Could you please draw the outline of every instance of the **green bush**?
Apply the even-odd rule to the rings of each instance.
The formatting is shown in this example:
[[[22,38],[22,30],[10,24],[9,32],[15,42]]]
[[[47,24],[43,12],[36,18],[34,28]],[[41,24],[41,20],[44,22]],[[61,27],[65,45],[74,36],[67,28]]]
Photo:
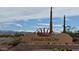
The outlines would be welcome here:
[[[21,33],[17,33],[16,32],[15,37],[23,36],[25,35]]]
[[[8,44],[8,45],[12,45],[12,47],[15,46],[21,42],[20,40],[15,40],[15,41]]]
[[[0,35],[0,37],[15,37],[12,35]]]
[[[73,51],[71,49],[67,48],[59,48],[56,50],[61,51]]]

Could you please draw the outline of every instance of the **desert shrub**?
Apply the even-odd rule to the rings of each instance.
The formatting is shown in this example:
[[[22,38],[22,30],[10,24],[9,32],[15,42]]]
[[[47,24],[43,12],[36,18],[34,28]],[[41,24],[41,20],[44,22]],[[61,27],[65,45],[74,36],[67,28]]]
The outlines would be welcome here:
[[[12,42],[7,45],[12,45],[12,47],[17,45],[22,41],[18,40],[16,40]]]
[[[12,38],[17,37],[24,36],[24,34],[20,33],[16,33],[15,35],[11,35],[9,34],[5,35],[5,34],[0,35],[0,37],[14,37]]]
[[[15,36],[16,37],[24,36],[24,34],[20,33],[16,33]]]
[[[73,51],[71,49],[67,48],[59,48],[56,50],[61,51]]]
[[[4,35],[0,35],[0,37],[15,37],[12,35],[6,35],[2,34]]]
[[[73,37],[73,42],[74,42],[78,41],[78,38],[77,37]]]

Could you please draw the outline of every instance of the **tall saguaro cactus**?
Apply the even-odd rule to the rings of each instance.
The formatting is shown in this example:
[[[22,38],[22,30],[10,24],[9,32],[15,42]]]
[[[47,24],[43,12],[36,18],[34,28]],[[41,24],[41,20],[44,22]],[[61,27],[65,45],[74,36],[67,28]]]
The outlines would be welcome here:
[[[66,33],[66,18],[64,14],[64,20],[63,29],[63,33]]]
[[[52,28],[52,8],[51,6],[50,13],[50,33],[51,35],[53,31]]]

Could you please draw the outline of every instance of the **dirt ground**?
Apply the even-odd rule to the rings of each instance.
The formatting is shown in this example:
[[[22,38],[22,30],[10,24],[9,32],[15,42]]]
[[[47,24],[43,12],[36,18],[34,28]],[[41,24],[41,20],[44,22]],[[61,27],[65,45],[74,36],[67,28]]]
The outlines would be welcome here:
[[[19,37],[21,39],[21,42],[14,46],[11,46],[11,45],[5,45],[5,46],[2,46],[1,44],[0,49],[1,51],[58,51],[56,50],[57,48],[68,48],[73,50],[79,50],[79,44],[76,45],[76,44],[75,44],[72,42],[72,37],[67,34],[64,33],[60,33],[60,34],[52,34],[52,36],[49,37],[40,37],[36,35],[34,33],[28,33],[28,34],[26,33],[24,36]],[[16,40],[11,38],[4,38],[4,39],[0,38],[1,39],[0,42],[7,42],[10,43]],[[41,42],[40,39],[43,39]],[[37,38],[36,40],[34,40],[35,38]],[[39,40],[38,38],[40,38]],[[32,40],[32,39],[34,39]],[[5,40],[4,39],[5,39]],[[69,45],[70,44],[70,45]]]

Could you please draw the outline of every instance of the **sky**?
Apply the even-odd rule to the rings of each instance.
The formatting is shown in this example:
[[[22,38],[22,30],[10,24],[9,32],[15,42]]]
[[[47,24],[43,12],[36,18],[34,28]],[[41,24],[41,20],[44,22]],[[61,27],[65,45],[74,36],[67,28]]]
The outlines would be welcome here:
[[[44,27],[49,28],[50,14],[50,7],[0,7],[0,30],[7,31],[18,31],[33,32],[37,30],[37,29],[41,27],[42,29]],[[66,18],[66,25],[69,25],[75,27],[77,29],[79,29],[79,7],[53,7],[52,11],[53,15],[52,14],[53,20],[53,28],[54,32],[59,32],[63,31],[63,26],[62,28],[63,24],[63,19],[65,14]]]

